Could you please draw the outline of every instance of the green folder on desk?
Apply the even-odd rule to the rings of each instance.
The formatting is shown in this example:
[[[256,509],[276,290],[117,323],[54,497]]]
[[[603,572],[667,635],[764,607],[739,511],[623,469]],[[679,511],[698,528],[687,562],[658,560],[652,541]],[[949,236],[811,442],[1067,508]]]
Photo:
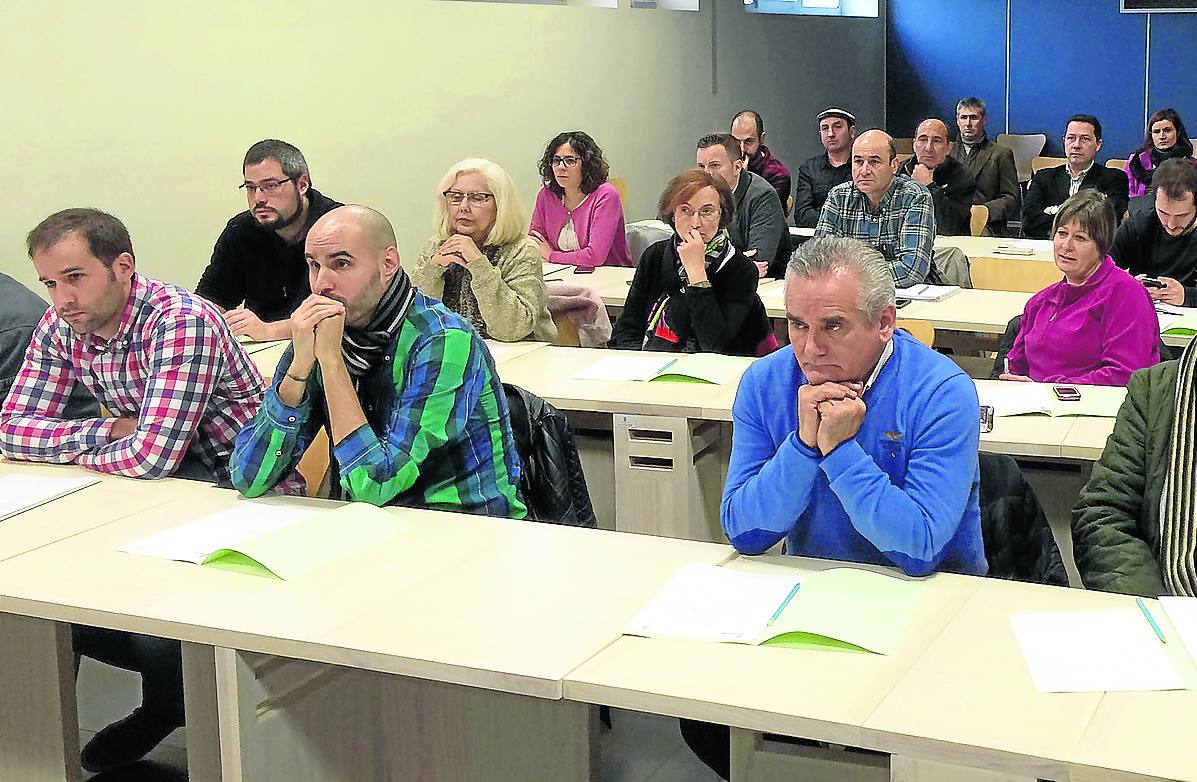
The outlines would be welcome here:
[[[1161,331],[1162,336],[1185,336],[1190,337],[1197,336],[1197,313],[1188,313],[1169,323],[1166,328]]]
[[[125,545],[119,550],[264,577],[290,580],[366,551],[403,532],[406,526],[399,514],[364,503],[351,503],[326,511],[314,511],[309,507],[247,502],[229,510],[213,514]]]
[[[625,632],[632,635],[867,653],[892,654],[897,650],[925,589],[923,582],[905,580],[855,568],[836,568],[803,576],[787,575],[780,567],[778,574],[764,574],[702,564],[688,564],[634,617]]]

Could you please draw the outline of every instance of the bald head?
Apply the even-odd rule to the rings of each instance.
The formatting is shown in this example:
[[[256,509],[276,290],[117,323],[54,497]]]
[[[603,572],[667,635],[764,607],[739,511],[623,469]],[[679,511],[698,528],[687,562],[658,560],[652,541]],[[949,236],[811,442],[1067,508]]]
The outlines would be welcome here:
[[[918,162],[927,168],[933,170],[943,163],[949,153],[948,130],[946,123],[936,118],[930,118],[925,120],[917,127],[913,145],[915,156]]]
[[[880,130],[869,130],[857,137],[852,150],[852,177],[854,185],[876,206],[887,191],[892,183],[896,168],[896,150],[892,137]]]
[[[754,157],[764,141],[765,132],[763,126],[763,121],[758,113],[750,110],[740,112],[734,117],[731,126],[730,131],[740,145],[743,156],[749,159]]]
[[[346,205],[332,210],[318,219],[308,231],[305,253],[313,293],[342,302],[346,308],[346,323],[350,326],[361,327],[368,322],[383,293],[401,270],[394,229],[385,216],[373,209],[358,205]]]
[[[380,253],[391,247],[397,246],[396,234],[390,222],[382,213],[365,206],[352,204],[338,207],[326,213],[314,223],[309,231],[309,235],[322,232],[351,231],[364,242],[370,250]]]

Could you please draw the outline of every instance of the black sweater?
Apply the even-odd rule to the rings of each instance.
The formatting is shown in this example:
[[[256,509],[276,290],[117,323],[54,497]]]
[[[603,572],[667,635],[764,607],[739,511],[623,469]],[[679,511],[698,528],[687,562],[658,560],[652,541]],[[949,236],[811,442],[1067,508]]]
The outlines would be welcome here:
[[[1184,288],[1184,306],[1189,307],[1197,306],[1197,230],[1192,230],[1178,237],[1171,236],[1163,228],[1154,209],[1148,209],[1133,215],[1118,228],[1110,253],[1116,264],[1134,275],[1143,274],[1153,277],[1169,277],[1177,280]]]
[[[770,328],[764,307],[756,292],[759,276],[755,264],[738,251],[718,269],[707,272],[711,287],[683,286],[678,271],[678,258],[671,238],[652,245],[641,256],[622,312],[613,330],[611,347],[620,349],[701,352],[753,356]],[[654,336],[644,343],[647,320],[662,294],[668,291],[670,298],[665,321],[679,339],[676,343]]]

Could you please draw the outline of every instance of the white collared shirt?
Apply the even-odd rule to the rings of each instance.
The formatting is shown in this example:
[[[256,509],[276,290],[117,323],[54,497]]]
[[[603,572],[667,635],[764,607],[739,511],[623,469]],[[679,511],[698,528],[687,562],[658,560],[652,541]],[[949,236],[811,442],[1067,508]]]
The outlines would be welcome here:
[[[1089,166],[1077,176],[1072,175],[1071,169],[1067,169],[1070,177],[1069,197],[1076,195],[1080,188],[1082,182],[1085,177],[1094,166],[1094,162],[1091,161]]]
[[[866,380],[862,389],[861,395],[867,392],[876,381],[881,371],[892,355],[894,350],[892,337],[885,345],[877,363],[873,370]]]

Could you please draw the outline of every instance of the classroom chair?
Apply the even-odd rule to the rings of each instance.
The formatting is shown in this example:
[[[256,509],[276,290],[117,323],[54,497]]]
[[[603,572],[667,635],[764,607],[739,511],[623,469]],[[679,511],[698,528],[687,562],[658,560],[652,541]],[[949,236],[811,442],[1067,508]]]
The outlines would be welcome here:
[[[627,204],[627,184],[625,179],[621,177],[610,177],[608,181],[614,186],[619,194],[621,204],[626,210]]]
[[[935,337],[935,327],[929,322],[924,320],[906,319],[907,320],[900,319],[895,323],[895,327],[906,331],[917,340],[928,347],[934,347]]]
[[[1043,169],[1056,167],[1067,164],[1067,159],[1058,157],[1047,157],[1037,156],[1032,159],[1031,166],[1032,175]]]
[[[1112,158],[1107,161],[1105,165],[1109,168],[1124,171],[1128,163],[1128,159],[1124,158],[1120,159],[1116,158]]]
[[[907,138],[893,138],[894,145],[898,154],[908,157],[912,156],[914,151],[913,145],[914,141],[913,137]]]
[[[1011,258],[985,257],[978,257],[970,260],[970,273],[974,289],[1035,293],[1061,280],[1062,274],[1054,263]]]
[[[1004,134],[997,135],[996,142],[1012,150],[1015,159],[1017,174],[1019,182],[1024,184],[1029,181],[1033,173],[1032,162],[1042,151],[1046,143],[1046,135],[1041,133],[1033,134]]]
[[[989,217],[989,211],[988,207],[982,204],[976,204],[971,207],[970,216],[970,232],[972,236],[982,236],[988,223]]]

